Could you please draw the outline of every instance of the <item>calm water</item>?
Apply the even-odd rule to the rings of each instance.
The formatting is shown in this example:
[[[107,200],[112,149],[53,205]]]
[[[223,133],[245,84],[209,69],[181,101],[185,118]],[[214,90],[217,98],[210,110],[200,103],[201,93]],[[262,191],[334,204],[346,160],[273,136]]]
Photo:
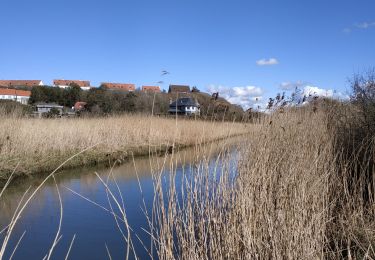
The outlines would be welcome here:
[[[107,178],[110,170],[105,168],[86,168],[59,172],[56,177],[63,203],[63,218],[61,234],[62,236],[54,251],[52,259],[64,259],[73,236],[77,235],[69,259],[108,259],[106,245],[111,253],[112,259],[124,259],[126,252],[126,244],[120,233],[112,216],[104,210],[73,193],[70,189],[95,202],[108,208],[108,203],[106,189],[94,173],[96,172],[103,178]],[[173,158],[167,157],[140,158],[123,164],[113,169],[113,173],[123,196],[129,224],[149,249],[150,241],[149,237],[141,228],[148,229],[146,218],[142,210],[142,196],[139,188],[137,176],[138,175],[143,192],[146,208],[150,209],[153,198],[153,182],[151,172],[151,167],[155,170],[165,162],[167,166],[163,172],[165,177],[169,175],[172,168],[176,173],[177,186],[183,177],[192,175],[199,164],[203,162],[213,167],[218,156],[224,149],[228,149],[232,159],[230,168],[234,173],[236,168],[238,140],[234,139],[228,142],[220,142],[211,144],[198,149],[188,149],[177,153]],[[40,190],[24,212],[16,227],[9,244],[5,259],[8,259],[15,245],[22,234],[26,232],[13,259],[42,259],[47,253],[55,237],[59,221],[60,213],[59,201],[56,186],[51,178]],[[42,180],[35,177],[22,183],[11,185],[0,200],[0,231],[8,224],[20,199],[27,188],[35,188]],[[149,259],[148,255],[133,234],[137,255],[142,259]],[[114,188],[114,182],[109,182],[110,186]],[[0,246],[4,236],[0,235]]]

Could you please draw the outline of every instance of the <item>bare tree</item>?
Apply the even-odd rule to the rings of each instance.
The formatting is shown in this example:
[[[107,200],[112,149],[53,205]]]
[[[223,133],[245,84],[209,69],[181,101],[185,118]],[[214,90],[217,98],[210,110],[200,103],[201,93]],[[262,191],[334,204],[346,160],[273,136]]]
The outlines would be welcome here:
[[[366,72],[362,74],[355,74],[350,81],[350,85],[352,90],[351,101],[358,109],[361,115],[361,119],[363,120],[363,124],[367,129],[368,131],[375,130],[375,67],[370,69]]]

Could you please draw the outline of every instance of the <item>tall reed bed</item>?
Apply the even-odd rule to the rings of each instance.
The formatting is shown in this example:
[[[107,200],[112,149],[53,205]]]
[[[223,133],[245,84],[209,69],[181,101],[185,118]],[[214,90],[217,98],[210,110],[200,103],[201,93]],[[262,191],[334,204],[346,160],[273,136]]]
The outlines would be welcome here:
[[[71,161],[65,166],[69,166],[89,164],[110,159],[119,159],[127,157],[131,154],[148,154],[149,150],[164,150],[171,146],[189,146],[235,135],[244,134],[250,132],[255,128],[245,124],[229,122],[208,122],[208,121],[160,118],[137,115],[124,115],[104,118],[52,119],[31,119],[16,117],[2,117],[0,121],[0,176],[13,171],[18,163],[16,171],[20,173],[33,173],[51,171],[67,158],[78,152],[91,146],[95,146],[94,148]]]
[[[151,258],[166,259],[365,259],[375,259],[375,224],[374,137],[369,135],[358,143],[358,136],[351,138],[356,131],[347,120],[354,120],[353,115],[347,111],[335,113],[336,108],[320,106],[287,111],[282,113],[276,112],[265,119],[250,136],[245,137],[239,148],[239,163],[234,173],[230,163],[233,158],[227,156],[224,149],[213,164],[208,162],[200,152],[200,146],[196,145],[197,153],[203,160],[179,180],[174,170],[168,177],[163,173],[168,164],[170,169],[176,167],[173,158],[175,152],[172,148],[172,158],[152,167],[155,194],[152,209],[148,210],[143,204],[148,222],[148,230],[152,245],[144,245]],[[122,204],[121,192],[116,182],[116,178],[110,173],[106,180],[98,175],[109,195],[109,213],[113,215],[127,248],[128,256],[137,255],[133,242],[138,238],[127,221],[126,212]],[[109,181],[113,182],[115,188],[111,190]],[[177,124],[170,127],[177,129],[182,126]],[[232,133],[234,125],[227,129]]]
[[[367,148],[366,153],[374,157],[374,138],[364,144],[350,157],[345,156],[348,151],[342,148],[341,136],[337,136],[337,123],[333,129],[331,112],[322,107],[310,107],[294,111],[273,114],[262,124],[261,129],[247,140],[246,147],[242,149],[241,158],[235,179],[226,167],[213,172],[203,167],[195,171],[193,181],[187,179],[182,186],[186,189],[182,202],[177,191],[182,188],[176,186],[172,175],[168,185],[163,185],[161,178],[155,177],[156,203],[155,220],[151,227],[153,231],[154,245],[160,259],[339,259],[343,258],[370,259],[375,258],[375,247],[374,194],[374,178],[367,178],[372,162],[364,162],[362,150]],[[213,173],[220,178],[212,178]]]

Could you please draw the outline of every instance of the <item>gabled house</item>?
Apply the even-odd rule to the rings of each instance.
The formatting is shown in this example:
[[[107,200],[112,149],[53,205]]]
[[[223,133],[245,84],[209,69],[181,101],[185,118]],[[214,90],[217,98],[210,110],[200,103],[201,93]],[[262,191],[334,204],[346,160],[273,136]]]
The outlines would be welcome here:
[[[35,86],[39,86],[44,85],[42,81],[43,80],[0,80],[0,87],[7,87],[5,88],[12,87],[26,87],[31,88]]]
[[[183,97],[185,98],[180,98],[170,104],[168,112],[170,114],[189,115],[200,115],[200,104],[195,99],[188,97]]]
[[[31,91],[20,90],[16,89],[0,88],[0,99],[7,100],[11,100],[19,102],[26,105],[31,95]]]
[[[135,84],[127,83],[116,83],[104,82],[100,84],[109,90],[126,91],[135,91]]]
[[[68,80],[56,79],[53,81],[53,85],[56,87],[62,88],[64,89],[69,87],[73,85],[77,85],[78,86],[83,90],[89,90],[93,87],[90,86],[90,81],[80,80]]]
[[[160,93],[161,91],[159,86],[142,86],[142,92],[151,93]]]
[[[168,93],[189,93],[190,91],[190,86],[186,85],[169,85],[169,88]]]

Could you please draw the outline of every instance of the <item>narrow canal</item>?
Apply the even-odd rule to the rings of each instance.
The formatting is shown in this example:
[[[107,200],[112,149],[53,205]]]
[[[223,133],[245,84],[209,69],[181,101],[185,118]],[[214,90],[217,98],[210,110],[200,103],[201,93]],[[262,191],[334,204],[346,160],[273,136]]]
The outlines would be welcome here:
[[[234,173],[236,172],[238,151],[242,139],[235,138],[231,140],[217,142],[176,152],[173,156],[154,156],[134,159],[112,168],[99,167],[79,169],[57,172],[56,181],[61,196],[63,208],[62,223],[60,232],[61,236],[53,252],[51,259],[64,259],[74,236],[75,238],[68,259],[108,259],[108,250],[113,259],[124,259],[126,255],[126,243],[117,226],[112,214],[100,207],[110,208],[107,191],[100,179],[106,180],[111,170],[116,181],[109,180],[108,184],[121,202],[118,191],[121,192],[129,224],[132,229],[132,238],[137,255],[141,260],[150,258],[144,247],[150,248],[150,237],[145,230],[149,230],[144,211],[144,205],[147,211],[151,211],[154,196],[153,173],[163,171],[164,184],[168,182],[168,177],[172,172],[176,174],[176,186],[181,185],[182,179],[194,175],[194,170],[205,164],[205,169],[220,172],[224,152],[229,160],[226,166]],[[55,182],[51,177],[42,187],[31,201],[16,224],[7,246],[4,259],[9,259],[21,236],[22,239],[12,259],[42,259],[46,256],[54,241],[59,224],[60,216],[60,207],[59,198]],[[0,200],[0,232],[9,224],[20,200],[26,190],[30,187],[29,195],[42,181],[44,177],[33,177],[28,179],[17,180],[11,186],[7,188]],[[0,247],[3,242],[6,233],[5,229],[0,235]],[[137,235],[142,242],[138,240]]]

